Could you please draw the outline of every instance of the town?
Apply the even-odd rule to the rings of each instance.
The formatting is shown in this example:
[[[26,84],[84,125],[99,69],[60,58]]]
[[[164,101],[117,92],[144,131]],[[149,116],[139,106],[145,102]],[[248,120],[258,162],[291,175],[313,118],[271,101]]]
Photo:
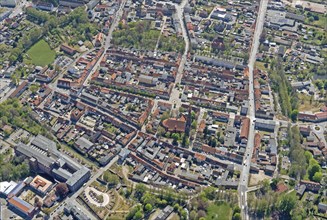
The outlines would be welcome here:
[[[322,0],[297,1],[287,0],[210,1],[194,0],[92,0],[88,1],[70,0],[0,0],[0,219],[79,219],[83,220],[110,219],[189,220],[208,219],[327,219],[327,3]]]

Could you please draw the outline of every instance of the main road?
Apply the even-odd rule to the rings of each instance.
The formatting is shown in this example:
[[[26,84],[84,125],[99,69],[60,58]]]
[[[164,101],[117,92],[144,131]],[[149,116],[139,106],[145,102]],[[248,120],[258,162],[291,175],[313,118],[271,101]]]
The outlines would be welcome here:
[[[248,213],[247,198],[247,191],[249,176],[252,155],[253,151],[254,143],[254,139],[255,107],[254,98],[253,75],[253,70],[256,59],[256,55],[259,47],[260,41],[259,43],[260,36],[262,32],[265,19],[266,9],[267,11],[268,0],[261,0],[256,21],[256,25],[254,33],[250,55],[249,60],[248,66],[249,70],[249,107],[247,116],[250,118],[250,123],[248,139],[247,146],[244,158],[243,164],[243,168],[240,179],[239,192],[240,204],[242,212],[242,219],[249,219]]]
[[[176,13],[180,23],[183,37],[184,38],[185,46],[184,52],[181,58],[181,59],[177,72],[175,79],[175,82],[170,96],[170,100],[169,100],[173,105],[175,109],[178,109],[181,105],[181,100],[179,97],[179,95],[181,91],[175,86],[181,83],[181,78],[182,80],[183,73],[187,58],[187,56],[189,49],[189,43],[190,43],[188,35],[183,16],[184,10],[185,5],[188,3],[188,0],[184,0],[179,4],[170,3],[164,2],[160,2],[169,4],[174,5],[176,9]]]
[[[122,0],[118,10],[117,11],[113,21],[110,27],[107,35],[103,46],[104,52],[100,58],[99,58],[97,63],[95,64],[93,68],[85,79],[83,83],[83,85],[79,91],[79,93],[80,93],[83,87],[89,84],[89,79],[98,68],[100,65],[101,61],[105,55],[107,50],[110,46],[113,32],[117,27],[122,16],[124,11],[124,7],[126,3],[127,0]]]

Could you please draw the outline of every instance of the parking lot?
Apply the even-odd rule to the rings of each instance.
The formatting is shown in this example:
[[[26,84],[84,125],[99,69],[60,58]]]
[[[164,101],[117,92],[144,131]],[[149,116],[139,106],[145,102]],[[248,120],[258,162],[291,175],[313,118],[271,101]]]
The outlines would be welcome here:
[[[33,137],[30,133],[25,130],[21,129],[19,129],[17,130],[11,134],[9,138],[8,137],[7,142],[13,145],[16,145],[17,143],[26,141],[30,142],[33,138]]]

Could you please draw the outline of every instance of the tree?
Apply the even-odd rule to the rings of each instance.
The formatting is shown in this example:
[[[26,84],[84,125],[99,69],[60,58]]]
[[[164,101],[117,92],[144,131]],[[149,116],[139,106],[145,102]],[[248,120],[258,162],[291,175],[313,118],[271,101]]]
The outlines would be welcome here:
[[[36,94],[36,93],[39,89],[39,85],[35,84],[31,84],[29,90],[30,88],[30,90],[32,94]]]
[[[196,129],[197,125],[197,122],[195,121],[193,121],[191,125],[192,128],[195,129]]]
[[[180,135],[178,133],[174,133],[170,136],[173,138],[173,145],[177,145],[178,143],[179,138],[180,140]]]
[[[134,195],[137,199],[141,199],[143,196],[143,195],[146,191],[146,186],[143,184],[137,184],[135,189],[135,193]]]
[[[115,175],[108,171],[104,172],[103,176],[103,180],[109,184],[110,185],[114,185],[114,186],[118,184],[119,183],[119,179],[117,175]]]
[[[204,136],[205,138],[208,134],[208,126],[205,126],[204,131]]]
[[[143,215],[141,211],[142,210],[140,210],[136,212],[133,219],[138,220],[142,219]]]
[[[198,218],[197,213],[195,210],[192,210],[190,213],[189,218],[190,216],[190,220],[196,220]]]
[[[17,74],[12,74],[11,77],[11,83],[16,86],[19,84],[19,78],[15,75]]]
[[[157,130],[157,136],[159,137],[163,136],[166,132],[165,128],[161,126],[159,126]]]
[[[34,206],[40,209],[42,207],[42,203],[38,197],[35,197],[34,202]]]
[[[278,189],[277,188],[278,180],[275,178],[273,178],[271,183],[270,184],[271,188],[274,190]]]
[[[65,198],[67,195],[69,191],[69,190],[66,183],[59,183],[56,187],[56,191],[57,195],[61,198]]]
[[[198,210],[196,217],[196,219],[205,218],[206,216],[206,212],[203,210]]]
[[[316,173],[321,171],[321,168],[319,164],[314,164],[308,169],[309,179],[312,180],[313,178],[313,177]]]
[[[232,219],[235,220],[241,220],[241,217],[240,213],[236,213],[234,214]]]
[[[322,179],[322,175],[323,177],[322,172],[316,172],[312,178],[312,180],[319,183]]]
[[[151,212],[153,208],[151,204],[150,205],[149,203],[145,205],[145,211],[147,212]]]
[[[297,118],[299,111],[297,110],[293,110],[291,113],[291,118],[294,123],[297,119]]]
[[[126,220],[132,220],[136,214],[140,209],[140,206],[137,206],[131,210],[130,211],[126,217]],[[141,214],[142,216],[142,213]]]
[[[281,198],[279,202],[278,209],[284,216],[289,216],[291,212],[294,208],[296,204],[296,195],[292,193],[288,193],[290,194],[284,194]]]

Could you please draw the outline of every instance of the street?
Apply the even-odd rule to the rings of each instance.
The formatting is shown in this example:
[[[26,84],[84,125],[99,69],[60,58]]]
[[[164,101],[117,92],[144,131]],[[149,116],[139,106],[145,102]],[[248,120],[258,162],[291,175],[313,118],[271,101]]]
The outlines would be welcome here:
[[[121,18],[123,14],[125,3],[126,5],[127,0],[122,0],[122,1],[119,8],[116,13],[116,15],[112,24],[109,29],[108,34],[106,37],[106,39],[103,48],[104,48],[104,52],[100,58],[99,58],[97,63],[94,66],[88,75],[85,79],[81,88],[79,92],[80,93],[85,86],[89,85],[89,80],[90,78],[93,74],[97,70],[100,65],[101,61],[105,55],[107,53],[105,53],[110,46],[110,44],[113,32],[116,28],[118,25]]]
[[[266,9],[267,11],[268,0],[261,0],[256,21],[256,25],[252,43],[251,51],[248,64],[249,72],[249,106],[247,118],[248,116],[250,119],[250,124],[249,129],[248,140],[243,163],[243,167],[240,178],[239,193],[240,200],[239,200],[242,213],[242,219],[249,219],[248,213],[247,200],[247,191],[251,162],[252,155],[253,153],[254,141],[255,127],[254,129],[255,115],[254,90],[253,75],[253,70],[256,59],[256,55],[260,44],[259,40],[262,32],[265,19]]]

